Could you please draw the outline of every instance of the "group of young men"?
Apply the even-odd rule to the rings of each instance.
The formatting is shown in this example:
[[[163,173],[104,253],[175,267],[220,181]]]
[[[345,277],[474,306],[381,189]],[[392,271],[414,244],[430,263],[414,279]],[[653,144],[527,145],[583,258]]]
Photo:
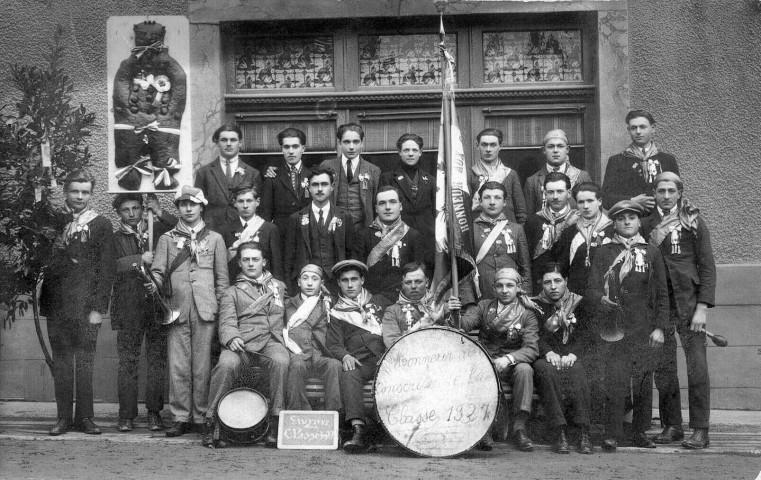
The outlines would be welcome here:
[[[88,202],[96,181],[84,171],[73,172],[65,182],[67,222],[57,246],[59,254],[46,275],[41,298],[56,367],[54,372],[59,421],[49,433],[56,436],[75,426],[87,433],[101,433],[92,420],[92,366],[99,324],[109,306],[119,354],[119,431],[131,431],[137,412],[137,359],[145,336],[149,364],[146,403],[150,430],[162,430],[164,373],[168,364],[169,404],[174,420],[166,435],[202,432],[204,446],[220,446],[214,434],[217,406],[246,365],[257,363],[265,374],[271,426],[264,443],[276,446],[277,418],[282,409],[311,409],[304,386],[308,377],[321,377],[325,385],[325,409],[338,411],[350,432],[342,447],[350,453],[367,451],[370,416],[364,409],[363,387],[374,375],[384,351],[406,332],[436,324],[449,325],[449,312],[462,309],[460,329],[475,330],[500,374],[513,387],[512,436],[519,449],[530,452],[535,447],[526,432],[536,380],[547,418],[555,428],[554,451],[569,453],[563,395],[572,400],[574,424],[581,428],[579,452],[593,452],[589,431],[594,399],[601,396],[606,406],[604,450],[614,450],[623,439],[623,418],[629,402],[634,411],[632,444],[646,448],[683,439],[675,334],[679,333],[687,357],[691,437],[683,443],[686,448],[707,448],[710,405],[705,336],[706,309],[714,305],[715,269],[708,230],[698,210],[686,200],[674,157],[658,150],[652,139],[656,123],[647,111],[631,111],[625,121],[633,142],[624,152],[609,159],[603,188],[569,162],[570,145],[562,129],[547,132],[542,149],[547,163],[521,186],[517,174],[499,159],[502,131],[487,128],[476,136],[480,155],[468,173],[475,217],[473,229],[480,301],[465,305],[453,297],[443,305],[435,304],[429,286],[434,255],[435,177],[419,168],[424,139],[409,133],[398,139],[399,167],[385,173],[361,156],[365,131],[355,123],[337,129],[338,156],[310,169],[302,161],[307,135],[291,127],[277,135],[284,157],[261,174],[239,158],[243,137],[237,125],[225,125],[213,133],[220,157],[196,172],[195,186],[182,186],[175,195],[177,218],[163,211],[156,198],[120,193],[112,203],[120,220],[114,233],[108,220],[94,212]],[[652,374],[659,390],[663,432],[652,440],[645,436],[651,417]],[[150,245],[144,209],[154,212],[154,245]],[[602,339],[612,330],[624,333],[610,349]],[[72,424],[74,366],[76,362],[77,410]],[[166,321],[167,303],[180,310],[176,321]],[[493,445],[491,429],[478,446],[488,451]],[[591,389],[592,375],[602,377],[604,388]],[[212,365],[214,342],[222,349],[216,364]]]

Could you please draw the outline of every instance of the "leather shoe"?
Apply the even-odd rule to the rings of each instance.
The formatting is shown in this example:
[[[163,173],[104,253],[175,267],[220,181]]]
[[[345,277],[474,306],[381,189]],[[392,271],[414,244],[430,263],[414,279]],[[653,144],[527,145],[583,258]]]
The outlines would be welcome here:
[[[569,454],[570,452],[565,430],[565,428],[559,427],[556,439],[552,446],[553,451],[557,453],[564,454]]]
[[[182,422],[178,421],[173,424],[170,428],[165,431],[165,435],[168,437],[176,437],[184,435],[184,434],[192,432],[193,428],[192,424],[186,422]]]
[[[352,437],[343,444],[343,448],[346,452],[351,454],[362,453],[367,450],[367,446],[365,437],[366,435],[366,425],[362,424],[356,424],[352,426]]]
[[[631,438],[632,445],[639,448],[656,448],[656,444],[651,440],[647,436],[645,432],[634,432]]]
[[[78,429],[85,434],[98,435],[102,433],[101,429],[93,422],[91,418],[82,418],[78,424]]]
[[[584,454],[592,454],[594,450],[594,447],[591,441],[589,433],[589,427],[582,427],[581,436],[579,445],[578,449],[579,453]]]
[[[682,442],[682,447],[689,449],[703,449],[709,447],[710,443],[708,432],[708,428],[695,428],[691,437],[691,438]]]
[[[666,425],[661,433],[653,437],[653,442],[657,444],[667,444],[684,439],[684,433],[682,427],[679,425]]]
[[[617,449],[617,440],[612,438],[607,439],[603,440],[602,444],[602,448],[604,451],[611,452],[615,452]]]
[[[148,412],[148,422],[149,426],[148,427],[150,431],[160,431],[165,429],[166,427],[163,422],[163,421],[159,412]]]
[[[202,437],[202,446],[209,448],[216,448],[216,443],[214,440],[214,421],[211,419],[206,419],[204,425]]]
[[[49,436],[56,436],[61,435],[66,433],[72,425],[71,420],[67,419],[59,418],[57,422],[51,429],[49,432]]]
[[[479,442],[477,446],[478,449],[484,451],[492,451],[494,447],[494,442],[492,434],[491,427],[484,436]]]
[[[524,429],[514,431],[514,442],[517,448],[525,452],[530,452],[534,451],[534,445],[531,439],[527,435]]]
[[[120,432],[129,432],[133,430],[133,420],[128,418],[119,418],[117,425],[117,430]]]

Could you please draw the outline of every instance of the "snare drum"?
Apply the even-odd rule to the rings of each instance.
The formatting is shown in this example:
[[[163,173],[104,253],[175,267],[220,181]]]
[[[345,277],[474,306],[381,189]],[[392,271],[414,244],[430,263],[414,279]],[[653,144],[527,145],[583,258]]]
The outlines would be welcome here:
[[[375,380],[374,393],[377,410],[381,423],[390,436],[404,448],[418,455],[433,457],[450,457],[464,452],[475,446],[487,432],[496,416],[499,400],[499,381],[496,369],[488,353],[479,343],[460,331],[445,327],[432,327],[407,333],[389,348],[380,361]]]
[[[265,436],[269,428],[268,415],[268,400],[260,393],[250,388],[238,388],[230,391],[223,396],[217,407],[217,418],[220,430],[220,439],[235,443],[246,444],[255,443]]]

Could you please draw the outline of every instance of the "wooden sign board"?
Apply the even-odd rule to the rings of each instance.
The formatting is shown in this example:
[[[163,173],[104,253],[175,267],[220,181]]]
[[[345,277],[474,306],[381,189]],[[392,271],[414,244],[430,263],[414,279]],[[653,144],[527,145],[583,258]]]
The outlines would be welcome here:
[[[339,435],[338,412],[334,411],[308,411],[282,410],[279,415],[278,438],[277,449],[305,449],[334,450],[338,448]]]

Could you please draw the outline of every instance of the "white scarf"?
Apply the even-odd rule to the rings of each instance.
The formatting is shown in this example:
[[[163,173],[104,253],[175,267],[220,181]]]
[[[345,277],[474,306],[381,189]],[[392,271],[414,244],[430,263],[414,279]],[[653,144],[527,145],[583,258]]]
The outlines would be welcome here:
[[[296,354],[302,354],[303,352],[297,343],[289,338],[289,331],[301,325],[310,316],[314,309],[319,304],[320,294],[308,297],[307,297],[288,320],[286,327],[283,330],[283,335],[286,347],[292,352]]]
[[[376,335],[382,336],[381,320],[378,315],[380,308],[370,302],[372,294],[363,288],[355,301],[339,294],[337,303],[330,311],[331,316],[336,319],[341,320]]]

